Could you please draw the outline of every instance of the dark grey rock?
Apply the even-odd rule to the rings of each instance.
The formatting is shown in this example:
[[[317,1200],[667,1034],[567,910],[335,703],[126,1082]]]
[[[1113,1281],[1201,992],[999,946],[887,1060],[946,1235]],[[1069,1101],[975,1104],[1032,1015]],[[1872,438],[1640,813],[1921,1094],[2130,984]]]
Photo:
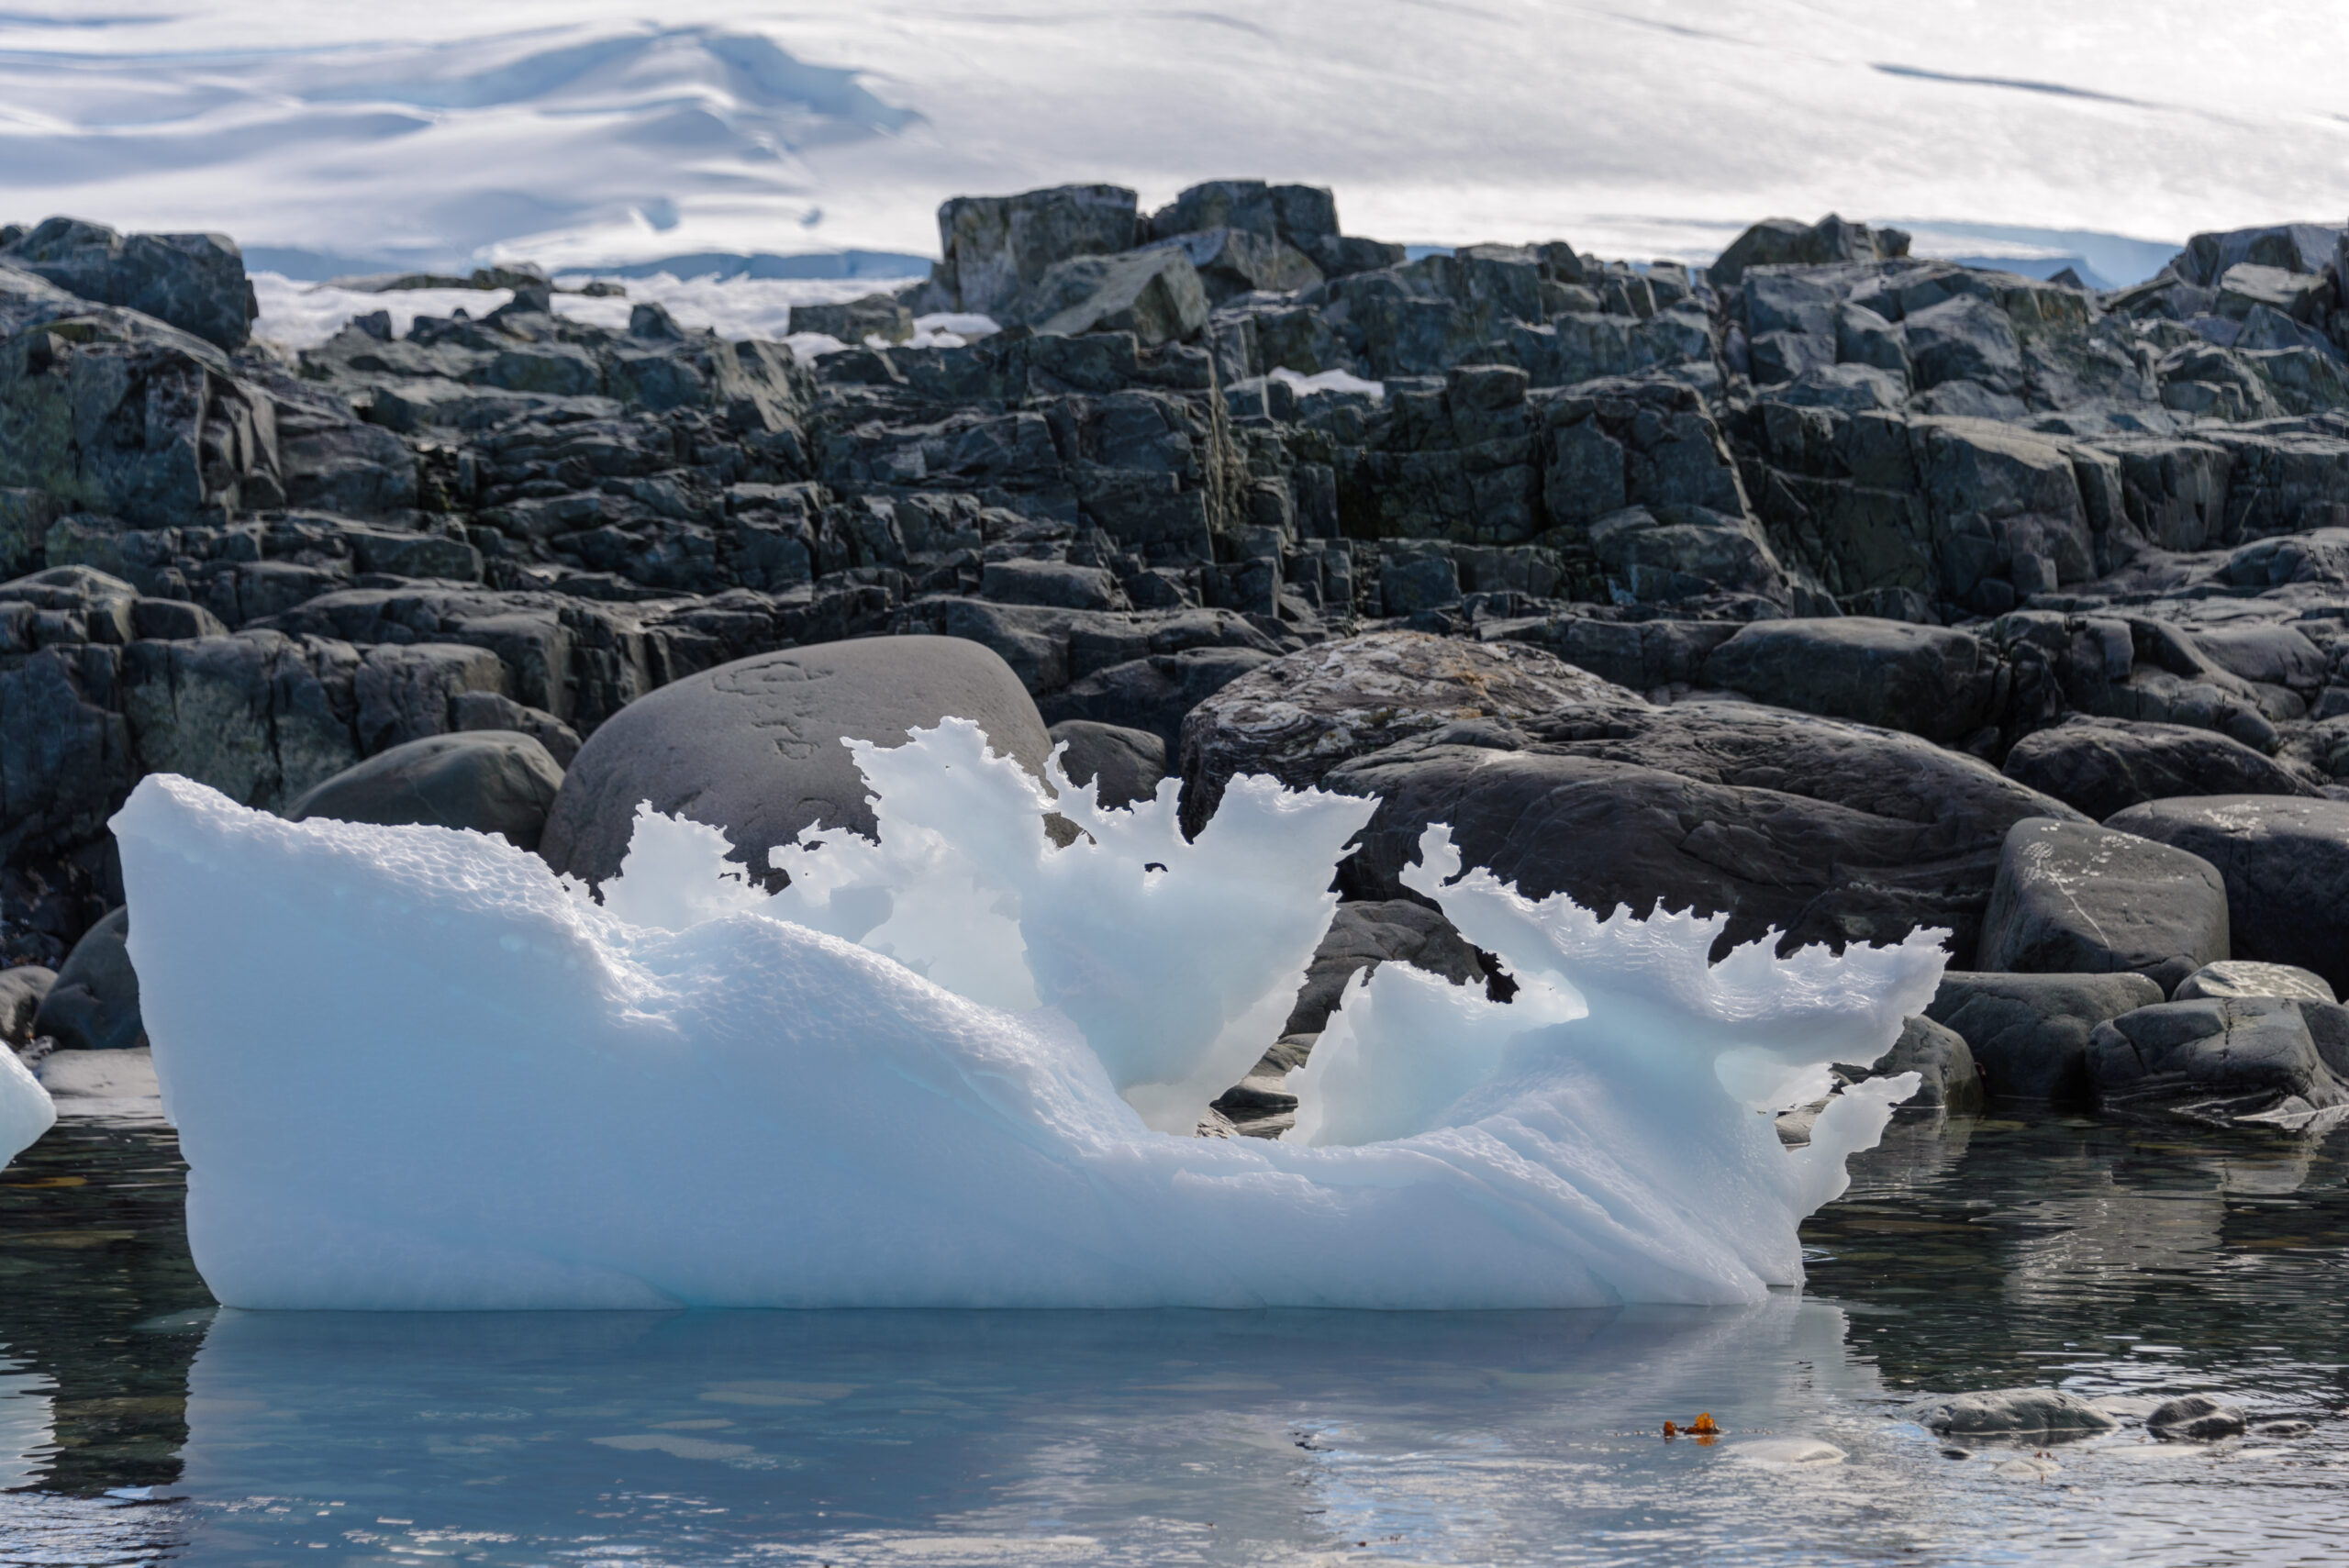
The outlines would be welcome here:
[[[1490,719],[1504,727],[1575,704],[1647,706],[1642,699],[1531,647],[1505,643],[1479,644],[1400,630],[1324,643],[1268,663],[1207,696],[1182,723],[1181,747],[1186,828],[1193,832],[1210,817],[1228,780],[1241,773],[1265,773],[1296,789],[1318,784],[1331,768],[1403,738],[1465,720]]]
[[[567,768],[583,743],[575,729],[544,710],[521,704],[499,692],[471,690],[453,694],[448,701],[448,722],[451,731],[514,731],[529,736],[543,747],[559,768]]]
[[[129,910],[116,910],[90,929],[78,941],[40,1004],[34,1024],[35,1034],[53,1037],[61,1050],[143,1049],[148,1043],[139,1009],[138,979],[126,948],[129,927]]]
[[[1019,297],[1041,281],[1051,265],[1071,257],[1128,251],[1137,243],[1139,223],[1134,192],[1115,185],[1067,185],[1000,197],[958,197],[942,204],[938,213],[942,256],[935,273],[960,310],[1008,318]]]
[[[56,972],[39,964],[24,964],[0,971],[0,1046],[17,1049],[28,1044],[36,1033],[35,1021],[42,1002],[56,982]]]
[[[1353,974],[1387,961],[1403,962],[1459,984],[1488,985],[1489,977],[1476,951],[1440,911],[1408,899],[1341,903],[1310,963],[1295,1006],[1283,1030],[1285,1036],[1315,1034],[1323,1029]]]
[[[1777,929],[1788,943],[1898,940],[1920,927],[1948,929],[1957,962],[1971,958],[2005,834],[2017,819],[2063,808],[2005,780],[1985,763],[1909,736],[1742,703],[1688,702],[1660,709],[1615,700],[1557,712],[1520,730],[1485,720],[1455,722],[1330,770],[1324,787],[1382,798],[1359,851],[1341,867],[1341,884],[1353,897],[1394,897],[1427,823],[1450,822],[1464,856],[1536,897],[1561,891],[1602,913],[1622,904],[1643,915],[1653,906],[1729,914],[1726,940],[1750,940]]]
[[[2082,1106],[2092,1099],[2086,1056],[2091,1032],[2106,1020],[2163,1001],[2161,988],[2140,974],[2023,974],[1953,971],[1946,973],[1926,1016],[1961,1034],[1971,1049],[1989,1098]]]
[[[2025,1387],[1976,1392],[1932,1401],[1917,1407],[1911,1418],[1935,1434],[2062,1440],[2085,1437],[2119,1428],[2120,1422],[2102,1409],[2079,1396],[2059,1389]]]
[[[614,874],[627,851],[638,802],[720,828],[755,874],[765,873],[765,852],[813,824],[873,834],[876,825],[844,737],[900,745],[908,731],[954,716],[976,721],[999,753],[1011,755],[1041,779],[1051,745],[1031,697],[999,655],[961,639],[904,636],[816,645],[739,660],[668,684],[621,709],[589,737],[566,773],[541,840],[541,853],[557,871],[600,882]]]
[[[2217,866],[2228,887],[2232,956],[2298,965],[2321,974],[2338,992],[2349,984],[2349,801],[2241,795],[2157,800],[2127,808],[2108,820],[2107,826],[2185,849]]]
[[[1831,214],[1809,226],[1788,218],[1769,218],[1750,227],[1729,246],[1708,272],[1716,288],[1739,284],[1749,269],[1760,267],[1812,266],[1905,256],[1909,237],[1895,229],[1873,230],[1865,224],[1849,223]]]
[[[1756,622],[1741,629],[1706,658],[1703,682],[1779,706],[1916,733],[1943,742],[1960,740],[1996,719],[2007,682],[1998,662],[1976,639],[1963,631],[1855,616]]]
[[[1206,700],[1241,678],[1274,662],[1275,654],[1246,647],[1208,647],[1152,655],[1099,669],[1041,699],[1041,710],[1055,725],[1076,718],[1141,730],[1159,739],[1170,760],[1177,754],[1186,716]]]
[[[2228,891],[2216,867],[2186,851],[2093,825],[2027,817],[2008,831],[1976,962],[1989,970],[2025,973],[2139,973],[2169,992],[2193,972],[2229,956]]]
[[[2331,1004],[2338,1000],[2332,987],[2321,975],[2297,966],[2244,960],[2228,960],[2207,964],[2188,976],[2172,991],[2172,999],[2281,997]]]
[[[2191,1395],[2166,1400],[2146,1417],[2146,1430],[2163,1440],[2210,1441],[2243,1434],[2249,1423],[2241,1408],[2206,1395]]]
[[[563,776],[562,769],[537,740],[521,733],[489,730],[428,737],[395,746],[312,787],[290,805],[285,815],[296,822],[313,817],[387,825],[425,824],[501,835],[519,849],[535,851]]]
[[[122,234],[103,226],[61,217],[47,219],[0,250],[0,261],[20,267],[89,301],[140,311],[228,350],[244,346],[256,310],[237,242],[222,234]]]
[[[1920,1089],[1898,1106],[1904,1110],[1938,1111],[1954,1115],[1979,1114],[1987,1100],[1981,1074],[1964,1036],[1927,1018],[1912,1017],[1904,1019],[1902,1030],[1890,1051],[1864,1070],[1843,1070],[1850,1078],[1893,1076],[1913,1071],[1920,1076]]]
[[[1163,248],[1109,257],[1083,256],[1054,263],[1037,283],[1020,313],[1040,333],[1070,336],[1097,332],[1130,333],[1145,348],[1192,338],[1207,323],[1209,298],[1187,254],[1179,248]]]
[[[1167,741],[1158,734],[1116,725],[1079,719],[1055,723],[1048,732],[1052,744],[1067,748],[1060,754],[1063,770],[1073,784],[1093,787],[1104,807],[1116,807],[1152,798],[1169,772]]]
[[[1616,583],[1639,603],[1674,603],[1716,593],[1754,595],[1782,603],[1788,594],[1784,571],[1766,539],[1750,519],[1697,506],[1669,506],[1655,510],[1635,505],[1592,521],[1587,531],[1591,547]]]
[[[877,336],[888,342],[903,342],[914,334],[914,314],[891,295],[874,294],[851,302],[829,305],[794,305],[789,316],[790,331],[824,333],[850,346],[862,345],[868,337]]]
[[[2324,1062],[2300,1004],[2287,998],[2205,999],[2147,1006],[2099,1025],[2090,1037],[2086,1061],[2094,1095],[2101,1109],[2143,1113],[2157,1111],[2215,1123],[2258,1119],[2297,1126],[2321,1112],[2349,1106],[2349,1090]]]
[[[2236,795],[2312,795],[2316,789],[2279,763],[2225,734],[2184,725],[2083,717],[2024,736],[2009,752],[2004,767],[2009,775],[2101,820],[2131,806],[2177,796]]]
[[[984,597],[1002,603],[1051,606],[1076,609],[1109,610],[1126,607],[1126,597],[1114,576],[1103,568],[1038,560],[1012,559],[985,562],[980,590]]]

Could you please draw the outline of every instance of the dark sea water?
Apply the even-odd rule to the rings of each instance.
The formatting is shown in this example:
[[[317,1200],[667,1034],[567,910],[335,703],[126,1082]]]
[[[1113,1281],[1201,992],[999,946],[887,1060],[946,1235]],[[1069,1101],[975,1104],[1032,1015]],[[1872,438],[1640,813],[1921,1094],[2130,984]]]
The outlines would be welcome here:
[[[1854,1167],[1853,1192],[1812,1220],[1810,1285],[1752,1309],[1475,1314],[1128,1313],[252,1314],[213,1310],[178,1226],[182,1170],[167,1128],[68,1120],[0,1178],[0,1563],[410,1564],[1649,1563],[2337,1563],[2349,1558],[2349,1137],[2302,1142],[2059,1119],[1904,1124]],[[1903,1415],[1924,1394],[2054,1383],[2136,1418],[2174,1392],[2221,1392],[2259,1417],[2313,1421],[2310,1435],[2193,1446],[2154,1442],[2138,1428],[2053,1449],[1981,1447],[1958,1459]],[[1660,1436],[1703,1410],[1723,1429],[1709,1444]]]

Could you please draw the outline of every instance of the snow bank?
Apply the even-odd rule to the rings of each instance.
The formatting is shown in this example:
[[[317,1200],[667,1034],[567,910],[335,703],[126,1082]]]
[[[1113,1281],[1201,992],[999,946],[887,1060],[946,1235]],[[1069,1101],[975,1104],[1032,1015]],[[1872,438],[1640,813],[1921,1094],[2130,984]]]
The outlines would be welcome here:
[[[824,334],[790,333],[790,314],[795,306],[847,302],[888,290],[903,279],[827,279],[680,278],[661,273],[619,281],[625,295],[554,295],[552,305],[555,315],[615,330],[624,330],[635,304],[660,303],[685,328],[710,328],[730,340],[755,339],[786,341],[802,359],[849,347]],[[417,316],[451,317],[461,309],[478,319],[510,302],[512,291],[462,288],[372,291],[295,281],[276,272],[259,270],[249,274],[260,313],[253,326],[254,336],[294,351],[324,343],[357,316],[387,311],[395,337],[406,335]],[[982,314],[941,313],[918,317],[909,347],[953,347],[999,330],[996,323]],[[572,286],[591,274],[565,273],[560,281]]]
[[[1055,802],[963,720],[890,749],[854,747],[877,797],[878,841],[812,830],[774,855],[794,882],[772,899],[724,867],[722,834],[648,812],[602,904],[498,839],[437,828],[280,821],[169,774],[144,780],[117,818],[146,1019],[163,1090],[190,1164],[188,1230],[199,1268],[224,1303],[260,1307],[1307,1306],[1474,1307],[1748,1302],[1801,1278],[1797,1224],[1843,1185],[1842,1156],[1873,1141],[1907,1083],[1864,1084],[1827,1110],[1808,1150],[1782,1150],[1767,1110],[1819,1083],[1828,1062],[1876,1056],[1936,986],[1943,957],[1931,940],[1777,960],[1759,945],[1706,962],[1718,920],[1598,918],[1561,898],[1528,902],[1481,872],[1461,878],[1447,833],[1431,831],[1415,881],[1523,984],[1507,1006],[1394,964],[1353,993],[1298,1084],[1308,1141],[1208,1140],[1181,1133],[1272,1038],[1330,909],[1330,873],[1372,803],[1241,780],[1195,842],[1175,828],[1174,784],[1130,811],[1103,811],[1054,774]],[[1048,807],[1083,831],[1064,848],[1046,830]]]
[[[20,1152],[44,1134],[56,1119],[56,1109],[48,1093],[11,1050],[0,1043],[0,1167],[4,1167]]]

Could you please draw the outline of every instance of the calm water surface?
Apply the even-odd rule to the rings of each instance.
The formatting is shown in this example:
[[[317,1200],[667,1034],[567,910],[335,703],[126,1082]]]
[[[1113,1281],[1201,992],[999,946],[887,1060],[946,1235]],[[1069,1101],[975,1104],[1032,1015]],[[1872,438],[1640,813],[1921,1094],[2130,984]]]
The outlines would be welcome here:
[[[68,1121],[0,1177],[0,1564],[783,1564],[1765,1562],[2336,1563],[2349,1557],[2348,1137],[2304,1143],[2053,1119],[1905,1125],[1856,1165],[1853,1192],[1813,1221],[1811,1284],[1753,1310],[1430,1315],[1317,1313],[269,1315],[213,1311],[178,1229],[181,1170],[168,1129]],[[2059,1383],[2131,1415],[2176,1392],[2222,1391],[2260,1415],[2315,1421],[2310,1436],[2193,1447],[2149,1442],[2140,1429],[2048,1451],[1984,1447],[1958,1459],[1901,1415],[1919,1396],[2022,1383]],[[1711,1445],[1662,1440],[1660,1425],[1707,1410],[1724,1430]]]

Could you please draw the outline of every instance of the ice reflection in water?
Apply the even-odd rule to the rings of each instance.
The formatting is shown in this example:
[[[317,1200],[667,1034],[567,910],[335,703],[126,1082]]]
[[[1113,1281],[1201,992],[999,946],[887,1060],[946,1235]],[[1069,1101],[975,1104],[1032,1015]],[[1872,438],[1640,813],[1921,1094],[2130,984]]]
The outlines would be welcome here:
[[[2333,1562],[2349,1499],[2349,1392],[2339,1349],[2349,1225],[2342,1182],[2349,1136],[2303,1142],[2046,1119],[1895,1127],[1885,1149],[1858,1162],[1853,1193],[1811,1223],[1812,1292],[1751,1311],[1542,1314],[908,1314],[470,1317],[217,1315],[185,1310],[200,1295],[176,1233],[168,1134],[62,1130],[0,1184],[0,1335],[22,1370],[0,1369],[0,1431],[23,1433],[37,1493],[0,1494],[0,1564],[359,1562],[950,1563],[1531,1562]],[[1955,1462],[1898,1414],[1917,1394],[2056,1382],[2130,1412],[2196,1389],[2318,1423],[2311,1436],[2200,1447],[2150,1444],[2136,1429],[2042,1458],[1988,1448]],[[1726,1431],[1718,1444],[1664,1443],[1657,1429],[1707,1409]],[[167,1502],[100,1497],[152,1484]]]

